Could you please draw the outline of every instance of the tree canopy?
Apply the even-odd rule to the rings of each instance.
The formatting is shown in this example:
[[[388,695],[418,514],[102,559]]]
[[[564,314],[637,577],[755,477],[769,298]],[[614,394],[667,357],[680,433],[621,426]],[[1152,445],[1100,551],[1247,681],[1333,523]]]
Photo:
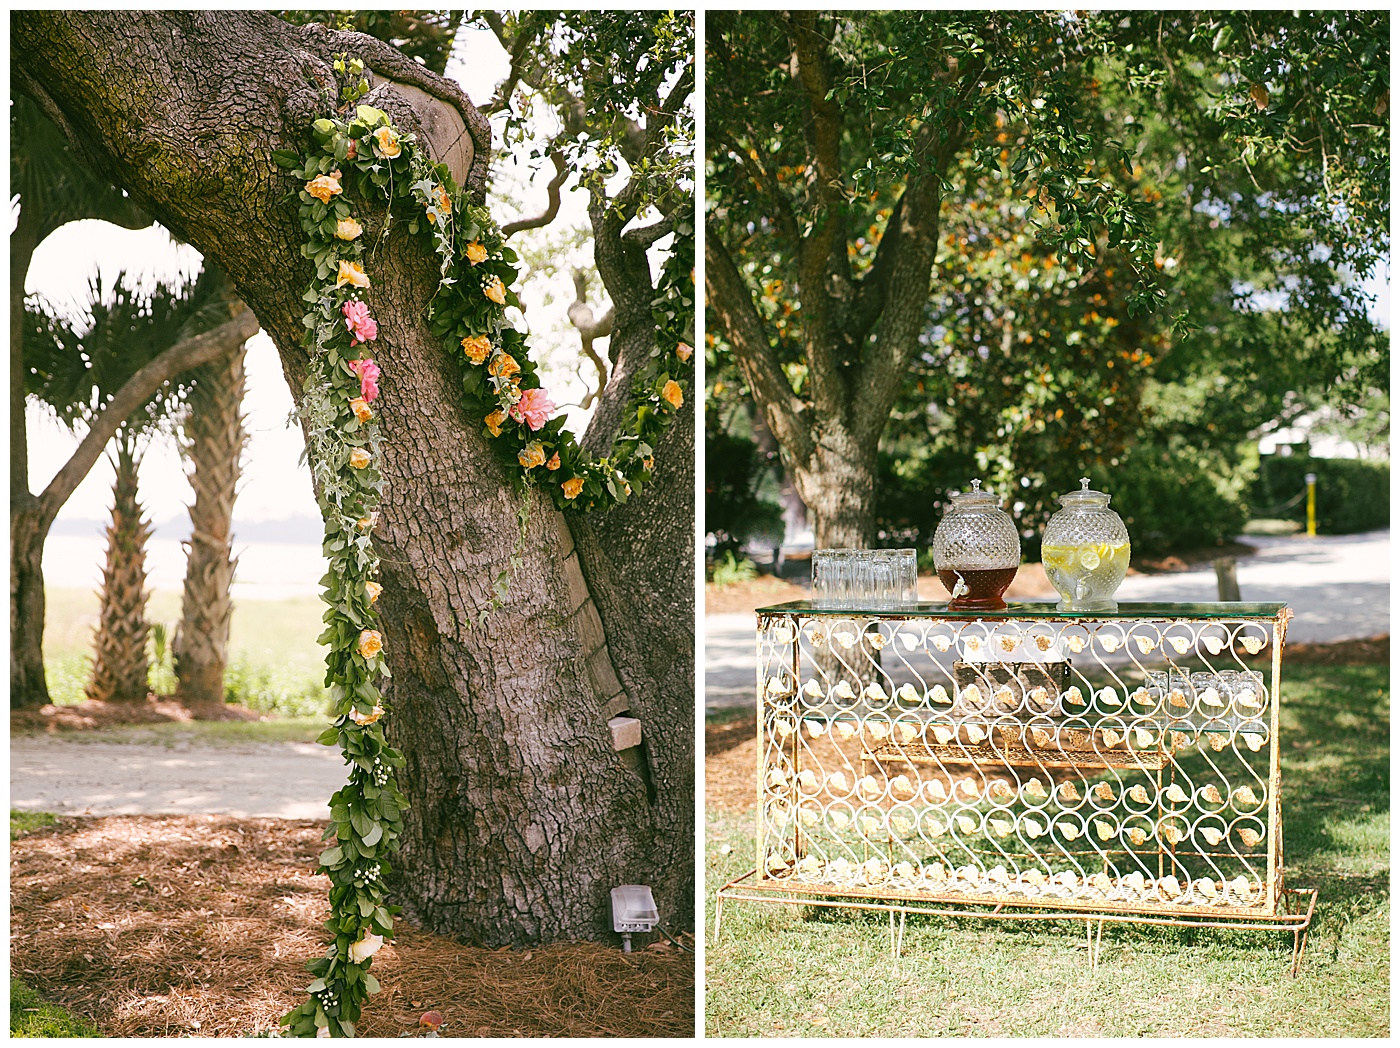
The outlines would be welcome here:
[[[1030,534],[1053,506],[1051,496],[1092,466],[1111,473],[1154,444],[1182,444],[1188,431],[1203,430],[1179,458],[1192,483],[1233,465],[1247,431],[1324,395],[1352,403],[1387,385],[1386,337],[1369,319],[1363,281],[1388,254],[1388,16],[1383,12],[1112,13],[920,12],[817,15],[718,12],[710,20],[708,252],[716,375],[731,356],[817,519],[844,511],[802,474],[839,445],[854,477],[876,473],[874,450],[885,437],[884,504],[906,505],[917,490],[936,518],[940,492],[981,472],[1015,503]]]

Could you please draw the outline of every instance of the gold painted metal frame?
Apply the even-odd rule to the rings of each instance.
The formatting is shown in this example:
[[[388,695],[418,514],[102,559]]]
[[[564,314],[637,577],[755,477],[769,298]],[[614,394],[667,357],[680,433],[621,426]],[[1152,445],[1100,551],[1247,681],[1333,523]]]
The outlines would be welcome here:
[[[757,864],[717,892],[716,938],[725,900],[876,910],[890,913],[892,950],[900,951],[907,914],[1029,920],[1085,920],[1094,965],[1104,922],[1294,932],[1293,975],[1300,964],[1318,893],[1283,886],[1278,716],[1281,657],[1290,611],[1283,605],[1123,605],[1115,614],[1058,614],[1051,604],[1016,605],[997,615],[950,614],[940,604],[895,611],[825,609],[797,602],[760,611],[757,653]],[[1272,644],[1269,681],[1243,660]]]

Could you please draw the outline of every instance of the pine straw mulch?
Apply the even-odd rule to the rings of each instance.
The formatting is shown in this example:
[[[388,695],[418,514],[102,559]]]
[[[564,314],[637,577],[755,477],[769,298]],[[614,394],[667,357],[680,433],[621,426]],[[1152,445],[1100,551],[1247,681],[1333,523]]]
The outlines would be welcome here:
[[[757,748],[753,715],[747,712],[735,719],[706,726],[705,753],[705,803],[707,808],[731,812],[745,812],[757,804],[755,783]],[[1333,665],[1367,663],[1388,663],[1390,659],[1390,643],[1388,634],[1365,639],[1323,643],[1286,643],[1284,654],[1285,665]],[[1267,663],[1267,653],[1256,661]]]
[[[71,705],[46,705],[36,708],[11,711],[11,734],[55,733],[62,731],[84,731],[131,725],[201,721],[256,721],[264,719],[262,715],[245,707],[219,702],[183,702],[150,694],[144,702],[109,702],[87,700]]]
[[[309,977],[303,963],[323,950],[328,881],[312,872],[320,849],[321,822],[200,815],[62,819],[11,842],[11,974],[112,1036],[234,1036],[276,1029],[277,1018],[297,1002]],[[618,949],[591,943],[560,943],[525,952],[471,948],[401,924],[397,941],[378,953],[373,969],[384,990],[369,1003],[358,1029],[366,1037],[418,1032],[420,1015],[431,1009],[445,1016],[444,1036],[693,1036],[694,972],[692,955],[655,947],[626,956]]]

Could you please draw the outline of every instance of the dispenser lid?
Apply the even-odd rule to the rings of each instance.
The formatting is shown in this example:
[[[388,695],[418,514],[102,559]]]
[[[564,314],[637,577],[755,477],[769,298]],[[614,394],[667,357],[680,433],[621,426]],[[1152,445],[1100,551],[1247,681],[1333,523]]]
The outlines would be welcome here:
[[[1106,493],[1090,489],[1090,478],[1080,478],[1081,486],[1080,491],[1073,491],[1060,496],[1057,501],[1063,506],[1069,507],[1078,506],[1107,506],[1112,497]]]

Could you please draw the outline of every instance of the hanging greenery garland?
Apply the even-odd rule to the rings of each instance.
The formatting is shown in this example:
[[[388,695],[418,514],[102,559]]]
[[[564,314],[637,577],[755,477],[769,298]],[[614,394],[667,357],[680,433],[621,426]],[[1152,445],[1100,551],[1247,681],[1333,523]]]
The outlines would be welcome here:
[[[428,237],[440,261],[440,286],[427,308],[427,322],[460,371],[463,407],[523,485],[536,486],[561,509],[594,510],[620,505],[654,474],[653,447],[684,402],[692,377],[693,232],[680,228],[652,307],[658,339],[647,366],[637,375],[621,432],[608,458],[590,459],[554,409],[521,334],[504,319],[505,307],[520,305],[513,290],[517,259],[484,208],[468,202],[444,164],[434,162],[378,108],[354,104],[368,89],[361,62],[340,55],[334,67],[351,85],[342,92],[341,116],[315,120],[309,157],[278,150],[273,158],[298,180],[304,256],[315,265],[315,276],[303,296],[310,367],[303,398],[310,461],[325,525],[324,633],[333,722],[318,741],[339,746],[350,766],[349,782],[331,798],[330,846],[320,855],[319,870],[330,878],[330,943],[324,955],[309,962],[308,998],[280,1020],[293,1036],[353,1036],[363,1003],[379,986],[369,971],[372,957],[391,935],[397,908],[386,901],[387,856],[398,849],[405,801],[392,774],[405,760],[386,742],[378,678],[389,676],[375,609],[378,561],[371,542],[383,483],[377,407],[383,373],[371,354],[379,326],[362,294],[372,286],[365,262],[365,229],[350,202],[385,206],[383,237],[405,225],[408,235]]]

